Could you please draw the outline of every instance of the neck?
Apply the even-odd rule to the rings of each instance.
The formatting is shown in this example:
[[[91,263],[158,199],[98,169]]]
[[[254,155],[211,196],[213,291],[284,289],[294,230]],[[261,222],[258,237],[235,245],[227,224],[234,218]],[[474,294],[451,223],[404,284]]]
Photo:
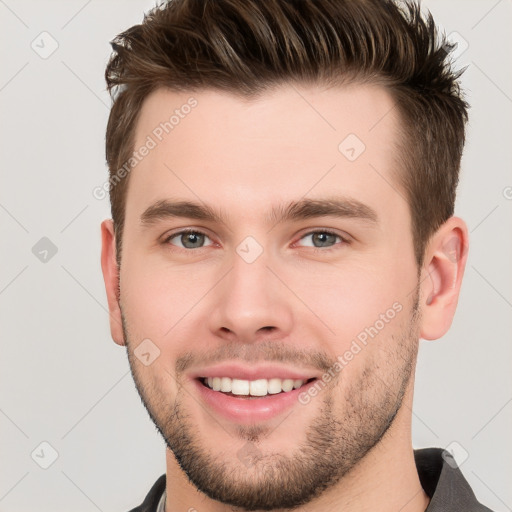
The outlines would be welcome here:
[[[377,445],[348,473],[335,485],[328,489],[319,497],[304,506],[293,509],[297,512],[330,512],[334,510],[355,510],[362,512],[379,510],[379,512],[425,512],[430,500],[421,486],[414,459],[411,434],[412,384],[404,396],[402,406],[389,430]],[[167,477],[166,492],[168,497],[165,512],[211,512],[242,512],[237,508],[211,499],[199,491],[188,479],[179,466],[169,448],[166,455],[167,467]]]

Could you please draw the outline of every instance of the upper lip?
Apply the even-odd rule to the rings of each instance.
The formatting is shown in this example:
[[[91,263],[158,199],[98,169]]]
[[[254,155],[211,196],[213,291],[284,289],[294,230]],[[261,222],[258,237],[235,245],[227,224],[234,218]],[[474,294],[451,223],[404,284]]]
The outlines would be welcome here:
[[[191,373],[191,378],[212,377],[228,377],[243,380],[251,380],[278,378],[284,379],[303,380],[308,380],[314,378],[318,378],[318,373],[313,370],[308,370],[288,367],[280,365],[270,365],[272,364],[244,366],[239,363],[224,363],[222,364],[200,368]]]

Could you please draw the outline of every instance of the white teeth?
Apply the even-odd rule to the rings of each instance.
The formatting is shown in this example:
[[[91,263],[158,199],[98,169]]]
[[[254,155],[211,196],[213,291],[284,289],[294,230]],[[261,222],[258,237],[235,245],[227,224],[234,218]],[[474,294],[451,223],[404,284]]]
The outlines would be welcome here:
[[[224,377],[221,380],[221,384],[220,391],[225,392],[231,392],[232,390],[232,381],[230,378]]]
[[[265,396],[267,393],[267,380],[265,379],[258,379],[260,380],[250,381],[250,395],[255,396]]]
[[[292,390],[294,382],[293,379],[286,379],[282,381],[282,387],[283,391],[287,392]]]
[[[231,392],[236,395],[249,395],[250,387],[250,383],[246,380],[232,379],[232,387]]]
[[[268,394],[275,394],[283,392],[287,392],[300,387],[304,384],[305,380],[295,379],[282,379],[278,378],[264,379],[259,379],[251,381],[239,379],[232,379],[228,377],[209,377],[202,380],[209,387],[215,391],[230,392],[235,395],[249,396],[265,396]]]
[[[268,393],[271,394],[276,394],[281,392],[282,390],[281,383],[282,383],[281,379],[275,378],[273,378],[268,380]]]
[[[218,391],[220,391],[221,385],[221,379],[217,377],[214,377],[213,380],[213,387],[212,385],[213,390]]]

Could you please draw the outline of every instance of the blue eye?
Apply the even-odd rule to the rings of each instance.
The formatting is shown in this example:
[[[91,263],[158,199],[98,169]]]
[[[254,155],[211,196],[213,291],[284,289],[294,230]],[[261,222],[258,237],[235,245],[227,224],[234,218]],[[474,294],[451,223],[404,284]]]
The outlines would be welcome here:
[[[322,229],[324,230],[319,230],[310,232],[303,236],[300,240],[306,239],[307,237],[311,237],[312,243],[314,245],[309,245],[309,247],[313,247],[314,251],[320,251],[324,252],[336,248],[336,245],[343,245],[341,244],[336,244],[336,239],[338,239],[343,243],[349,243],[345,239],[338,234],[329,230]],[[315,243],[321,244],[316,246]]]
[[[184,230],[173,234],[166,238],[164,242],[166,243],[170,243],[170,241],[177,238],[181,242],[181,246],[177,245],[184,249],[195,249],[202,248],[205,238],[210,238],[205,234],[196,230]]]
[[[204,233],[200,231],[191,229],[187,229],[172,234],[165,239],[163,243],[174,245],[183,249],[200,249],[212,244],[210,238]],[[322,229],[307,233],[299,239],[303,240],[310,236],[313,243],[305,247],[311,247],[315,252],[324,252],[336,249],[340,245],[348,244],[350,242],[337,233],[326,229]],[[210,240],[209,244],[205,245],[205,240]],[[171,242],[177,239],[179,243]]]

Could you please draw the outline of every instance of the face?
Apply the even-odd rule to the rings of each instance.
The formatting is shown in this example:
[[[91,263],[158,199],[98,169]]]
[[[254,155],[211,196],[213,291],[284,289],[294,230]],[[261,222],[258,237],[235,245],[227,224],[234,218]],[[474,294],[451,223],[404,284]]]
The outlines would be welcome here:
[[[306,503],[337,483],[380,441],[398,413],[414,367],[418,340],[418,282],[408,205],[395,184],[398,122],[391,98],[383,88],[369,85],[327,89],[284,85],[252,101],[209,90],[188,94],[158,90],[145,100],[137,126],[135,148],[152,147],[130,173],[120,273],[120,309],[130,365],[141,398],[177,462],[196,487],[212,499],[251,510],[286,508]]]

